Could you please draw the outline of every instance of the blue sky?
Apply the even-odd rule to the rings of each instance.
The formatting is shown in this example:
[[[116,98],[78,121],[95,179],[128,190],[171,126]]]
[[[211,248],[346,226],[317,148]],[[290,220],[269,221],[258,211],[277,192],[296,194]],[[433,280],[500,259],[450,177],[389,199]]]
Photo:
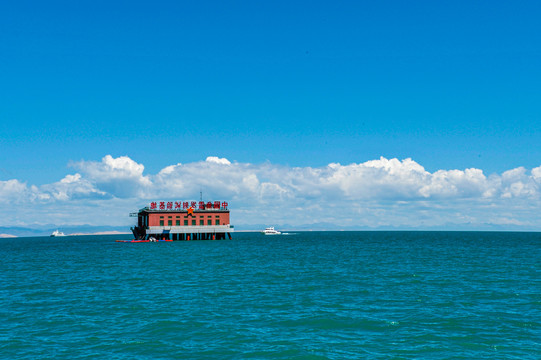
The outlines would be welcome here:
[[[487,177],[524,166],[538,191],[537,178],[528,172],[541,165],[541,77],[540,2],[422,2],[385,1],[363,2],[136,2],[51,2],[3,2],[0,6],[0,116],[2,127],[0,138],[0,181],[16,180],[28,188],[46,186],[83,170],[79,163],[100,163],[107,154],[116,159],[125,156],[144,167],[144,175],[155,175],[169,165],[204,163],[208,156],[224,158],[233,163],[292,168],[325,168],[329,163],[359,164],[378,159],[412,159],[431,174],[441,170],[477,168]],[[133,195],[134,203],[146,202],[145,196]],[[536,191],[529,206],[538,207],[538,195]],[[76,203],[75,198],[61,204],[62,208]],[[183,191],[174,196],[197,197]],[[60,203],[46,205],[56,210]],[[539,220],[529,216],[530,225]]]

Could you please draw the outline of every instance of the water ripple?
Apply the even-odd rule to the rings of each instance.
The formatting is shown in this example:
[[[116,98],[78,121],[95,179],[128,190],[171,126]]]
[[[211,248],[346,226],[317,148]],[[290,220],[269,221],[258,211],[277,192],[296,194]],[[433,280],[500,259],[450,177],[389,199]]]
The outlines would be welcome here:
[[[233,241],[199,241],[146,244],[122,244],[107,236],[86,237],[1,239],[0,314],[3,320],[0,330],[0,357],[24,359],[48,358],[63,359],[165,359],[178,358],[201,359],[469,359],[474,358],[541,359],[541,267],[541,235],[537,233],[374,232],[302,233],[269,239],[259,234],[238,234]]]

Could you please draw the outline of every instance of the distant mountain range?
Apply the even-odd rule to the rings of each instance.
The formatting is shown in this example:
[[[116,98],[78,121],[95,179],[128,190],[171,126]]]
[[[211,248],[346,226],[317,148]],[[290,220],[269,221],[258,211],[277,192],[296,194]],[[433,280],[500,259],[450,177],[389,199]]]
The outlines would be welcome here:
[[[68,235],[72,234],[75,235],[109,233],[129,233],[130,229],[129,226],[103,226],[81,225],[58,226],[50,224],[45,225],[31,225],[27,227],[10,227],[0,226],[0,237],[14,237],[12,236],[21,237],[44,236],[49,236],[53,231],[58,230]]]
[[[320,222],[320,223],[297,225],[287,224],[267,224],[243,225],[235,226],[235,230],[262,230],[270,226],[274,226],[277,230],[284,231],[532,231],[536,232],[541,230],[539,227],[507,224],[503,225],[495,224],[480,224],[466,223],[460,224],[448,223],[436,226],[389,226],[391,225],[373,227],[356,225],[348,226],[338,226],[332,223]]]
[[[450,223],[439,226],[409,227],[401,226],[397,227],[389,226],[372,227],[362,226],[338,226],[331,223],[320,222],[320,223],[295,225],[289,224],[247,224],[235,225],[235,230],[240,231],[261,231],[270,226],[274,226],[277,230],[284,231],[540,231],[539,228],[514,225],[480,224],[454,224]],[[15,237],[49,236],[55,229],[61,231],[68,235],[99,234],[123,234],[130,233],[130,226],[109,226],[105,225],[101,226],[89,225],[60,225],[48,224],[46,225],[31,225],[24,227],[19,226],[13,227],[0,226],[0,238]]]

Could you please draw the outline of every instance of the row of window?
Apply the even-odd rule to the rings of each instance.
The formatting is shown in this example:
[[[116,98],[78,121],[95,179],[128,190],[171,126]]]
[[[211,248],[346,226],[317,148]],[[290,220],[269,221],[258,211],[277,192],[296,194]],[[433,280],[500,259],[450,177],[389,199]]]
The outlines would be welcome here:
[[[180,219],[176,219],[175,224],[175,226],[181,226],[181,222]],[[171,219],[167,220],[168,226],[173,226],[173,220]],[[205,226],[204,219],[201,219],[200,218],[199,223],[200,226]],[[196,219],[191,219],[191,224],[192,226],[196,226]],[[185,219],[184,222],[184,226],[189,226],[189,220]],[[215,219],[215,225],[220,225],[220,221],[217,217],[217,219]],[[207,219],[207,225],[212,225],[212,219]],[[163,219],[160,219],[160,226],[165,226],[164,223],[165,223]]]
[[[189,216],[185,215],[186,216],[182,216],[182,218],[185,219],[189,218]],[[179,219],[181,218],[181,216],[179,215],[178,215],[174,218]],[[207,215],[207,218],[210,219],[213,217],[211,215]],[[201,219],[202,219],[206,216],[202,215],[198,217]],[[174,216],[168,216],[168,219],[172,219],[173,217]],[[214,217],[217,219],[221,216],[217,215]],[[164,216],[160,216],[160,219],[164,219]]]

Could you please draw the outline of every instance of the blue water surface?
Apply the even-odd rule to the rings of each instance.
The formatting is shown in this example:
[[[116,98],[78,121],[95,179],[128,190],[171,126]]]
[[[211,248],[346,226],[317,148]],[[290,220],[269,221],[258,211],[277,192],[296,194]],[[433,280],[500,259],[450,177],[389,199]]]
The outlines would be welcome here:
[[[256,233],[235,233],[233,240],[147,243],[118,243],[113,240],[130,236],[83,236],[0,239],[0,357],[7,359],[478,359],[541,359],[541,233],[469,232],[302,232],[285,236],[266,236]]]

